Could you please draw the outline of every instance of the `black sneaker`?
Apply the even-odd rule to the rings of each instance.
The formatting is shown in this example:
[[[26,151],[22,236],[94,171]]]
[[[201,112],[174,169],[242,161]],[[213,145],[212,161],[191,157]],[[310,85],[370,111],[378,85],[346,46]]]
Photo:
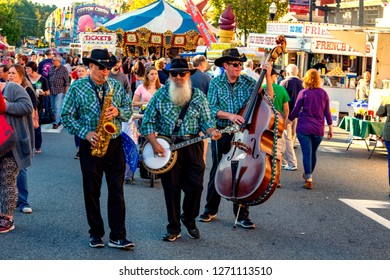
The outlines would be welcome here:
[[[199,216],[198,221],[203,222],[209,222],[216,218],[217,214],[212,214],[205,212]]]
[[[177,239],[181,237],[181,233],[176,233],[178,234],[172,233],[168,233],[161,239],[164,241],[173,242]]]
[[[98,237],[91,237],[90,240],[89,246],[92,248],[103,248],[105,246],[103,241],[102,238]]]
[[[134,243],[126,239],[115,240],[111,240],[110,238],[108,245],[109,247],[122,249],[126,249],[128,250],[134,247],[135,245]]]
[[[246,229],[255,229],[256,226],[255,225],[250,219],[245,219],[238,221],[237,224]]]
[[[189,234],[191,238],[196,239],[198,239],[200,236],[200,232],[198,228],[197,229],[196,225],[192,228],[187,227],[189,228],[187,228],[188,234]]]
[[[80,157],[80,155],[78,151],[74,157],[74,159],[79,159]]]

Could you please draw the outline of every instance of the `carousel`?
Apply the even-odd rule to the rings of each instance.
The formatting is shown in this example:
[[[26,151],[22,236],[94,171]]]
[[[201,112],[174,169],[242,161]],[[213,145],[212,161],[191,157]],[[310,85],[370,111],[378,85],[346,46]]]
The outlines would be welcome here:
[[[118,47],[121,48],[126,56],[146,56],[154,53],[158,57],[177,57],[178,54],[184,51],[194,51],[198,45],[204,45],[204,40],[198,32],[196,27],[190,15],[176,8],[162,0],[158,1],[142,8],[119,16],[99,27],[96,31],[103,32],[115,32],[117,36]]]

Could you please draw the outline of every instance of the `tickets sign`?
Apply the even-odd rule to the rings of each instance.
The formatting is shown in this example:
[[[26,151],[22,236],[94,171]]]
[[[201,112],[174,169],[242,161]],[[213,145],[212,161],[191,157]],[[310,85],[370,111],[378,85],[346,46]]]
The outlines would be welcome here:
[[[80,42],[82,51],[90,51],[93,49],[102,49],[107,48],[109,52],[115,53],[117,41],[117,38],[116,33],[96,32],[82,32],[78,35]]]

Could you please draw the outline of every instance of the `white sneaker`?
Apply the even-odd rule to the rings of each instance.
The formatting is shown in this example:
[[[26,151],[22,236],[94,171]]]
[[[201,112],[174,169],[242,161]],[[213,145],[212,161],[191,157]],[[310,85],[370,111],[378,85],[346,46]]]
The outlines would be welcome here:
[[[33,212],[31,207],[25,207],[21,209],[21,213],[22,212],[25,214],[31,214]]]
[[[294,171],[298,170],[297,166],[286,166],[288,167],[284,167],[283,169],[289,171]]]

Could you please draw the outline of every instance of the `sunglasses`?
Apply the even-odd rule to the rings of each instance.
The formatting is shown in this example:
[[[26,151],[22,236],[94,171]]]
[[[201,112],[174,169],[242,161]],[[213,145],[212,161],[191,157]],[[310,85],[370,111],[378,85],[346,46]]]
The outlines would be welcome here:
[[[102,65],[98,65],[99,69],[99,70],[103,70],[108,69],[110,72],[111,68],[112,67],[107,67]]]
[[[187,71],[181,72],[177,72],[174,71],[170,72],[170,73],[172,77],[177,77],[179,75],[181,77],[185,77],[187,73],[190,73]]]
[[[228,65],[231,65],[236,68],[240,66],[241,68],[243,64],[241,62],[237,63],[227,62]]]

